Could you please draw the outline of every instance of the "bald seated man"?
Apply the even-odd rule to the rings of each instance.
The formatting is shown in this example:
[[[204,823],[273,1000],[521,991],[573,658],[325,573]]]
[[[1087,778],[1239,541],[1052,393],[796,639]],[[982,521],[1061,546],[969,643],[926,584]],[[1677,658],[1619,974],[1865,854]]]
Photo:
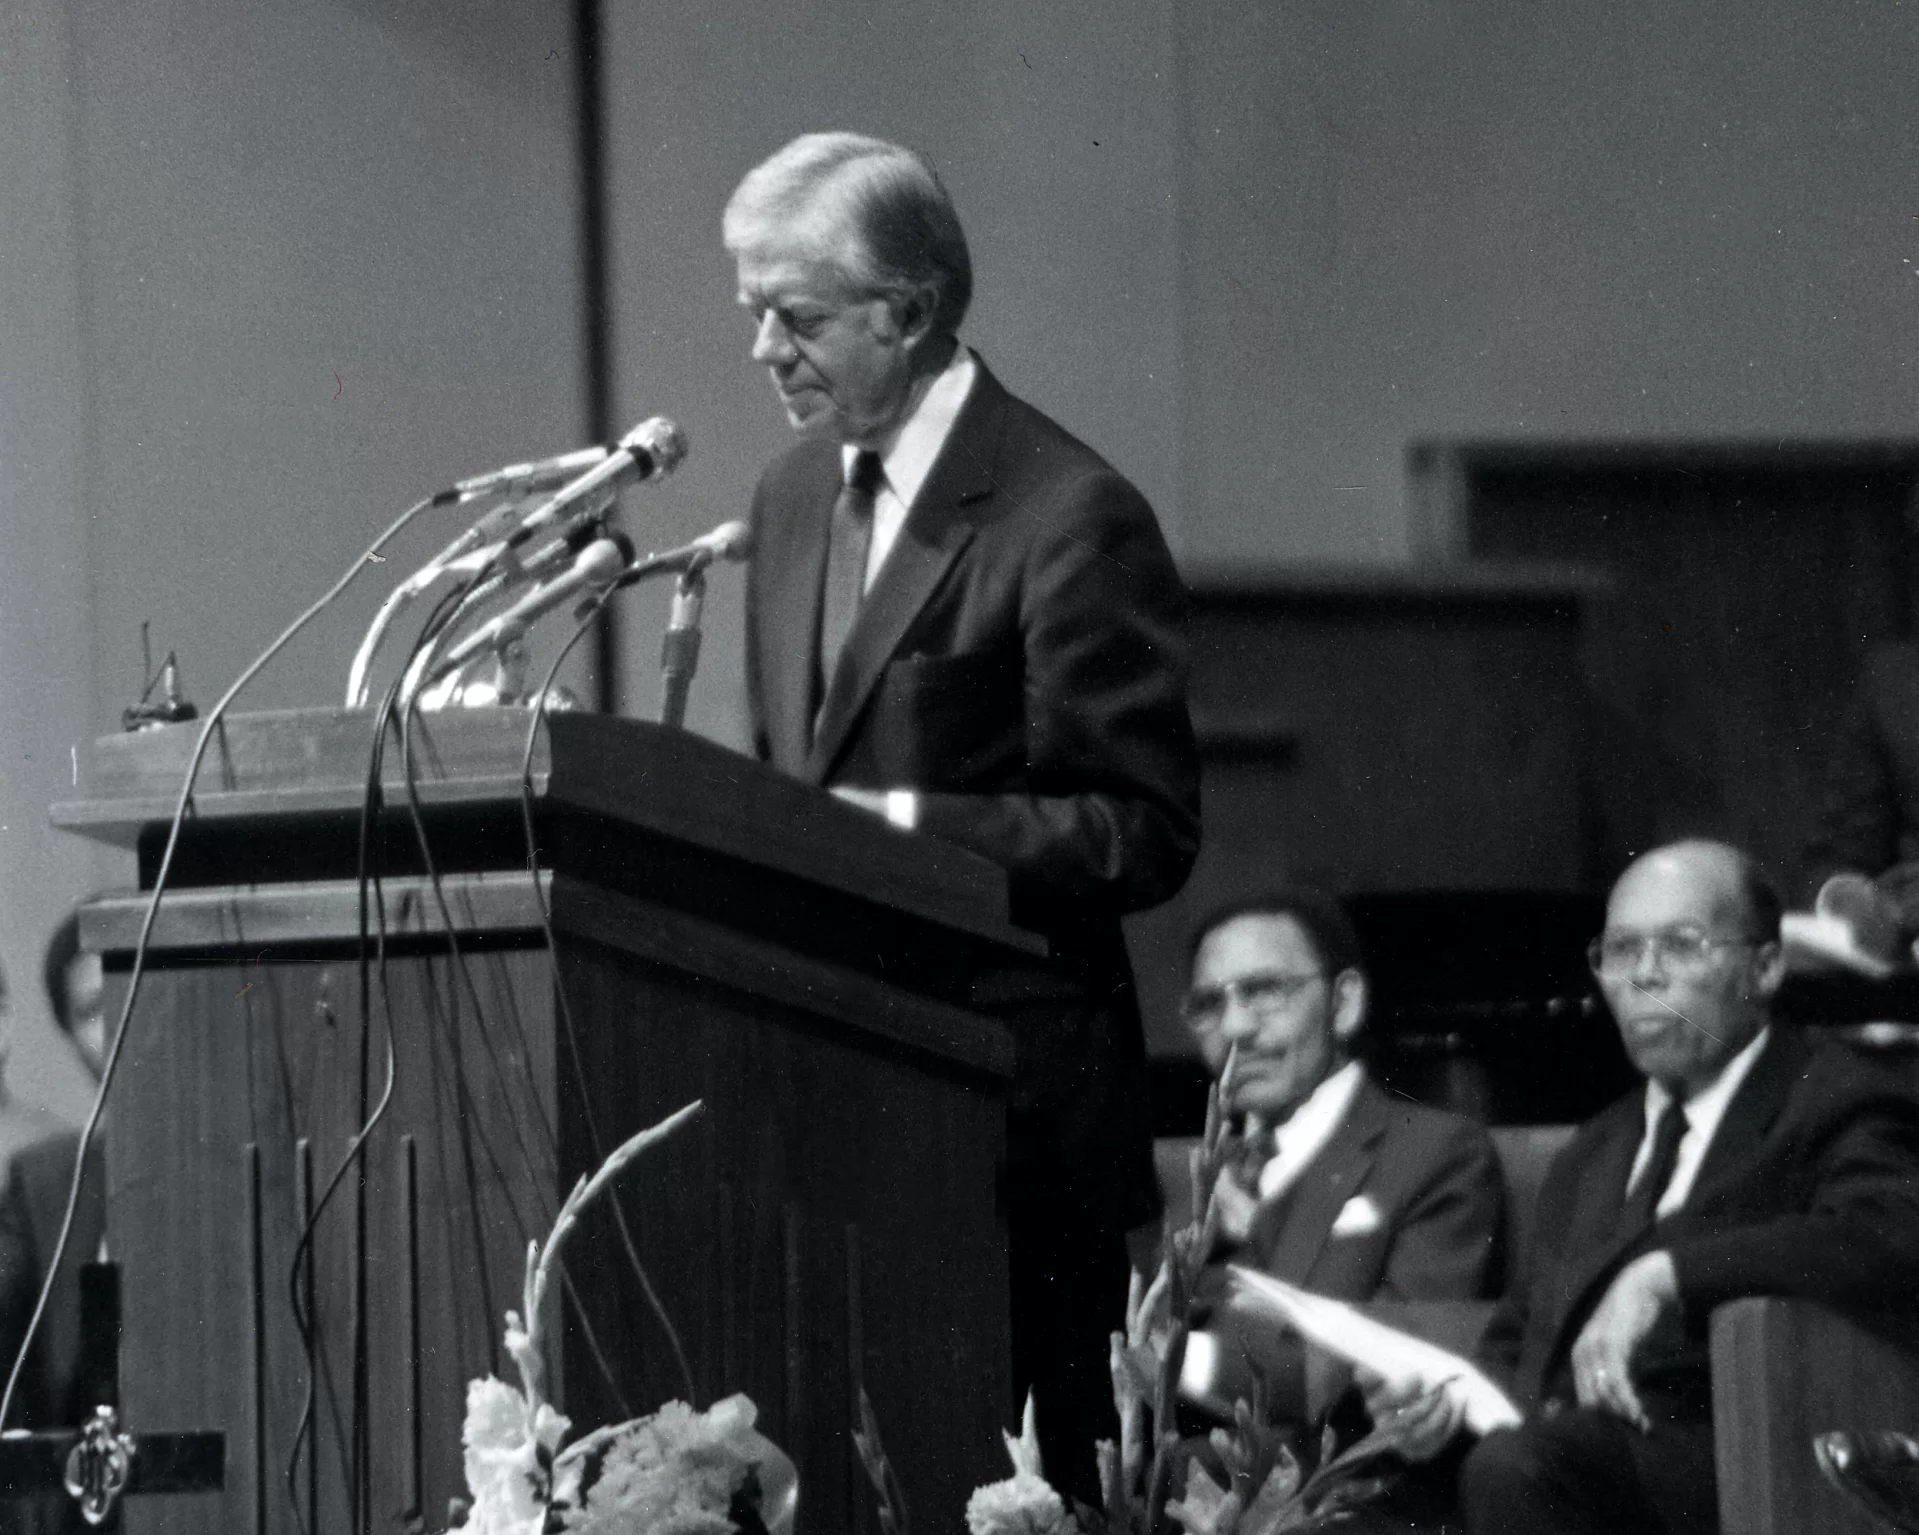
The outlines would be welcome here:
[[[1742,851],[1713,841],[1683,841],[1647,853],[1620,877],[1588,959],[1643,1083],[1583,1126],[1547,1174],[1528,1272],[1493,1322],[1484,1361],[1507,1379],[1526,1421],[1462,1446],[1457,1387],[1400,1392],[1372,1379],[1367,1402],[1376,1419],[1391,1415],[1409,1432],[1415,1459],[1462,1452],[1458,1501],[1469,1535],[1640,1531],[1698,1535],[1718,1530],[1707,1327],[1712,1308],[1740,1296],[1781,1295],[1858,1308],[1910,1301],[1919,1262],[1919,1107],[1903,1080],[1837,1041],[1814,1041],[1773,1017],[1783,973],[1778,896]]]

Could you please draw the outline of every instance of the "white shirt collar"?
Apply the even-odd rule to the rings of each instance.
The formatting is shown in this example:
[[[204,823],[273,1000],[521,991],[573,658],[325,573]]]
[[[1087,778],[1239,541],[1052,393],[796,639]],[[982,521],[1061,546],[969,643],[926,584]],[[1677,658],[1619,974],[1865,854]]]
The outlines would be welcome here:
[[[1361,1061],[1350,1061],[1323,1080],[1286,1120],[1273,1131],[1277,1152],[1262,1168],[1257,1182],[1261,1198],[1270,1199],[1285,1191],[1324,1148],[1346,1116],[1366,1074]]]
[[[1684,1101],[1687,1126],[1672,1176],[1655,1209],[1661,1217],[1684,1205],[1724,1114],[1770,1038],[1770,1026],[1765,1027],[1723,1066],[1712,1082]],[[1673,1095],[1665,1085],[1649,1077],[1646,1084],[1645,1129],[1627,1187],[1636,1183],[1650,1157],[1659,1118],[1673,1103]]]
[[[903,508],[910,509],[970,392],[978,373],[978,365],[968,348],[961,344],[943,371],[937,375],[914,411],[899,428],[891,444],[880,453],[887,489],[897,498]],[[858,448],[850,444],[842,446],[842,471],[849,473]]]

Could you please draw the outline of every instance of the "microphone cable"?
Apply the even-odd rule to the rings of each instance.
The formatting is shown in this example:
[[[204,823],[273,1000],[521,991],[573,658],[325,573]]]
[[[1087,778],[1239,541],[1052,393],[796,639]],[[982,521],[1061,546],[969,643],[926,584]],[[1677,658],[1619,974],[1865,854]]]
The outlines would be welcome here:
[[[129,1023],[138,996],[153,931],[199,771],[216,729],[220,729],[233,700],[288,644],[339,597],[363,570],[378,563],[380,552],[422,513],[446,502],[446,491],[417,501],[398,516],[320,597],[295,618],[240,674],[207,713],[189,759],[134,950],[126,992],[94,1097],[80,1135],[64,1213],[40,1289],[0,1397],[0,1426],[4,1426],[13,1404],[27,1355],[41,1325],[70,1240],[85,1179],[87,1152],[92,1144],[126,1044]]]
[[[558,948],[549,905],[541,886],[533,808],[532,763],[541,726],[547,722],[546,700],[567,657],[592,628],[617,587],[608,587],[591,600],[572,633],[550,666],[534,698],[521,764],[520,809],[532,887],[552,970],[552,984],[575,1074],[579,1078],[581,1107],[591,1155],[596,1165],[604,1159],[603,1144],[586,1087],[586,1070],[579,1034],[561,976]],[[672,1350],[689,1406],[698,1406],[693,1375],[679,1334],[639,1254],[617,1189],[608,1189],[608,1199],[627,1258],[648,1303]],[[574,1305],[586,1324],[577,1298]]]

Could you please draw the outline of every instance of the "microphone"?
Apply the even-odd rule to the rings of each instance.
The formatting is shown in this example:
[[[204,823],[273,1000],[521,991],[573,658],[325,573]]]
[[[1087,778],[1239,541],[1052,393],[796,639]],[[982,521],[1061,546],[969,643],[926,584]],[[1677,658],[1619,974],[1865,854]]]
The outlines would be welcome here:
[[[538,618],[576,598],[613,584],[631,556],[631,542],[622,534],[614,533],[595,541],[582,550],[566,573],[536,588],[452,647],[434,668],[429,683],[462,667],[478,655],[514,643]]]
[[[541,580],[566,568],[580,552],[599,539],[617,534],[605,524],[610,510],[596,498],[559,525],[555,536],[522,558],[509,557],[493,562],[503,567],[474,588],[466,601],[473,602],[485,601],[508,585]],[[477,553],[468,557],[469,562],[479,562],[483,554]]]
[[[459,481],[452,487],[453,499],[461,502],[492,494],[511,487],[524,493],[553,488],[604,461],[610,455],[607,448],[597,445],[542,459],[507,465],[489,473]]]
[[[538,580],[559,569],[603,532],[603,521],[618,489],[610,484],[587,498],[561,525],[557,536],[523,561],[516,561],[502,543],[518,520],[526,503],[515,499],[495,507],[425,566],[421,567],[389,593],[364,636],[350,667],[346,698],[347,708],[364,707],[368,700],[370,665],[393,621],[413,600],[449,570],[502,568],[484,579],[462,600],[455,619],[499,593],[506,586]]]
[[[568,514],[577,503],[606,487],[633,476],[642,482],[669,474],[683,461],[688,450],[686,439],[676,424],[664,417],[653,417],[633,428],[603,460],[577,477],[528,515],[506,539],[509,548],[523,544],[537,532]]]
[[[747,523],[731,519],[684,545],[669,551],[650,553],[629,565],[618,579],[622,588],[657,573],[698,571],[714,561],[745,561],[752,553],[752,535]]]
[[[728,521],[678,549],[651,555],[632,563],[617,583],[623,587],[657,571],[674,570],[679,572],[669,624],[662,638],[661,664],[662,682],[661,724],[675,728],[682,728],[692,679],[698,664],[701,642],[700,626],[706,585],[705,568],[716,559],[743,561],[751,554],[751,529],[741,521]]]

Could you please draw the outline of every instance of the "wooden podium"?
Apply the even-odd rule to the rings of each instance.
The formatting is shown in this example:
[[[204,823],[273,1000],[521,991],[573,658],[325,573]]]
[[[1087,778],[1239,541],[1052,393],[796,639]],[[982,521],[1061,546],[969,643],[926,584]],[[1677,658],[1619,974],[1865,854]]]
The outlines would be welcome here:
[[[696,1097],[705,1116],[625,1175],[618,1192],[633,1245],[683,1343],[697,1405],[743,1390],[801,1471],[801,1529],[822,1534],[878,1528],[848,1434],[859,1384],[871,1394],[918,1528],[958,1528],[969,1488],[1006,1474],[998,1430],[1011,1416],[1005,1230],[997,1195],[1013,1049],[1008,1031],[968,1006],[975,976],[1041,963],[1044,944],[1009,925],[1001,871],[963,851],[911,836],[711,743],[635,720],[555,714],[533,757],[534,823],[558,952],[545,949],[519,807],[525,712],[462,710],[415,724],[417,797],[459,948],[455,957],[408,811],[398,743],[390,738],[372,850],[383,874],[388,964],[361,1029],[356,852],[373,732],[370,712],[319,710],[235,717],[217,734],[197,786],[108,1113],[109,1232],[125,1288],[121,1418],[132,1431],[221,1428],[228,1438],[224,1491],[127,1503],[129,1530],[351,1531],[357,1484],[371,1530],[441,1529],[461,1478],[465,1381],[490,1371],[516,1380],[500,1345],[505,1310],[518,1305],[525,1248],[599,1152]],[[607,1210],[571,1239],[555,1394],[579,1432],[685,1395],[684,1377]],[[101,739],[86,758],[83,799],[54,807],[57,825],[138,849],[141,887],[149,889],[197,724]],[[105,955],[116,1009],[146,897],[96,899],[82,913],[83,942]],[[392,1101],[323,1211],[307,1256],[298,1237],[386,1081],[391,1020]],[[302,1344],[295,1303],[313,1315],[312,1354]]]

